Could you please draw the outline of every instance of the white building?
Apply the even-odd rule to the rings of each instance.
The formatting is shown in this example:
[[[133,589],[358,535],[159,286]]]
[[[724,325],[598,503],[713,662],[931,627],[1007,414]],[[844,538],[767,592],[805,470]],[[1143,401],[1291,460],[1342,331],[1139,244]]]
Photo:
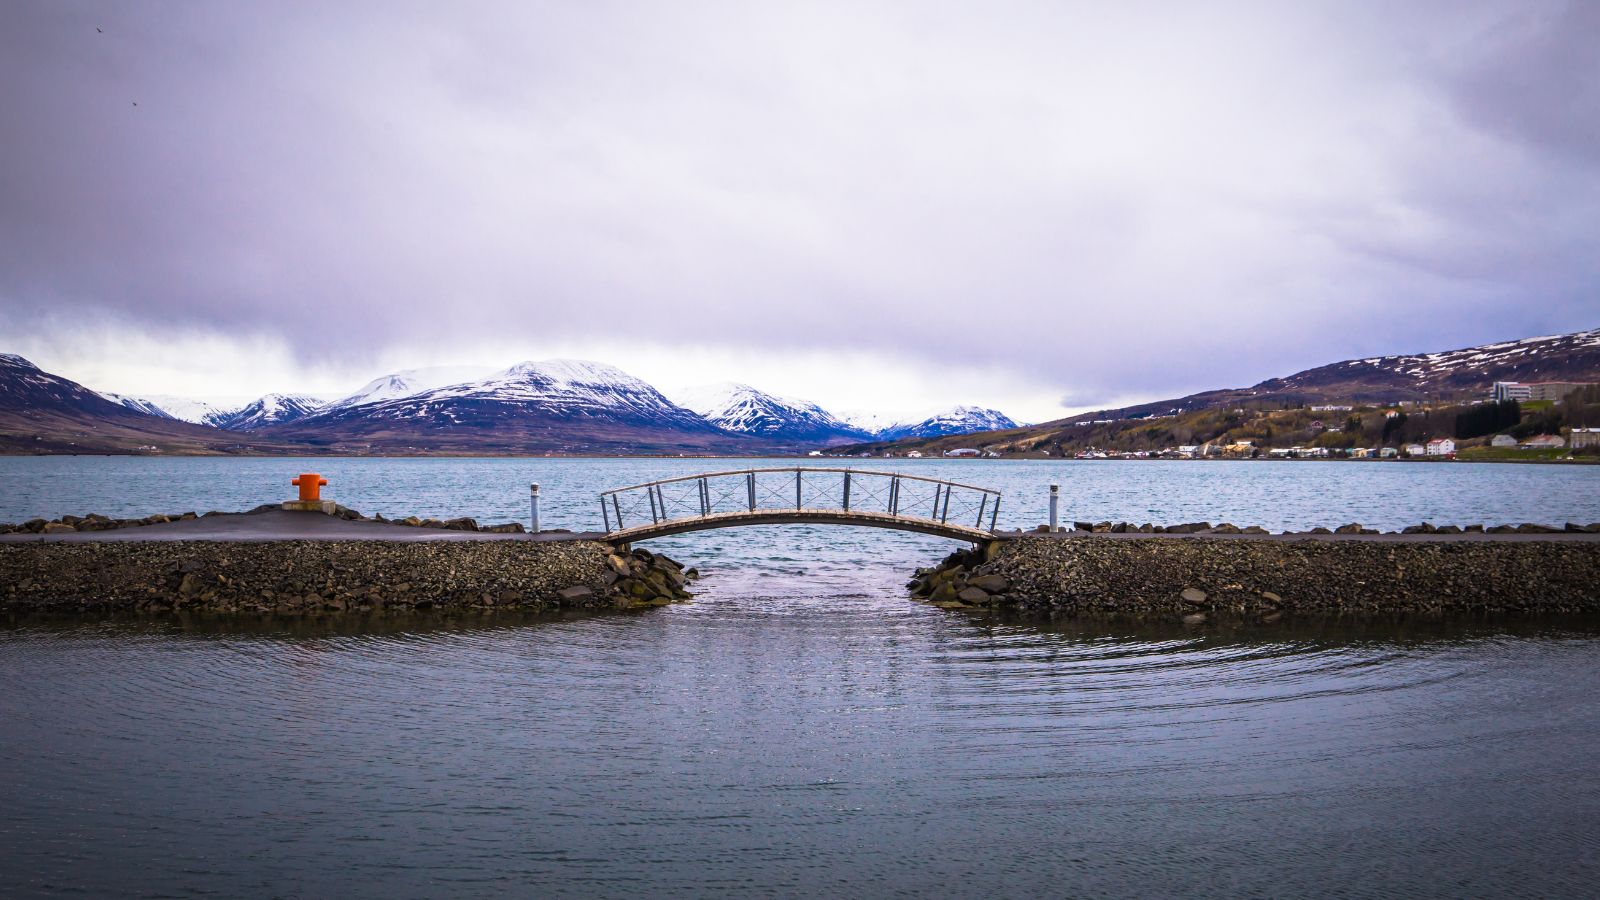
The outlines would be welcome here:
[[[1423,456],[1427,450],[1422,444],[1406,444],[1403,448],[1404,453],[1408,456]]]
[[[1506,434],[1499,434],[1491,437],[1490,446],[1498,448],[1513,448],[1517,446],[1516,439]]]
[[[1558,435],[1545,434],[1531,437],[1520,446],[1526,449],[1558,449],[1566,446],[1566,440]]]
[[[1453,455],[1456,451],[1456,446],[1454,440],[1447,438],[1437,438],[1427,442],[1424,455],[1441,457]]]
[[[969,448],[959,448],[946,451],[943,455],[946,457],[977,457],[981,454],[978,450]]]
[[[1570,433],[1571,445],[1574,449],[1600,446],[1600,428],[1573,428]]]
[[[1492,399],[1498,402],[1503,402],[1512,400],[1525,401],[1531,398],[1531,387],[1527,384],[1515,382],[1495,382],[1492,391]]]

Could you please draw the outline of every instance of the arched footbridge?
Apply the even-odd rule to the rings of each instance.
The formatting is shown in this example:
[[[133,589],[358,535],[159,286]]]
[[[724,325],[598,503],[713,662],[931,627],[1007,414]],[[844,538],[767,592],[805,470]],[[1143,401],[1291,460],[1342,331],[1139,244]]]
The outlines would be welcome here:
[[[836,468],[791,467],[717,472],[671,478],[603,492],[600,496],[608,541],[625,542],[719,528],[773,524],[831,524],[881,528],[917,532],[978,543],[992,538],[1001,500],[999,491],[954,482],[894,472]]]

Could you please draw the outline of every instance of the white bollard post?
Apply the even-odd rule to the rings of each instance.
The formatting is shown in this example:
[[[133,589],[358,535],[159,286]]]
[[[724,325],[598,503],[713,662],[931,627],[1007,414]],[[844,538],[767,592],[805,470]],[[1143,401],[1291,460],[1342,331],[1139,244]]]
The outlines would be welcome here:
[[[533,482],[530,486],[531,514],[531,533],[537,533],[540,531],[540,491],[539,484]]]
[[[1049,532],[1054,533],[1060,531],[1058,522],[1059,508],[1059,484],[1052,483],[1050,486],[1049,509]]]

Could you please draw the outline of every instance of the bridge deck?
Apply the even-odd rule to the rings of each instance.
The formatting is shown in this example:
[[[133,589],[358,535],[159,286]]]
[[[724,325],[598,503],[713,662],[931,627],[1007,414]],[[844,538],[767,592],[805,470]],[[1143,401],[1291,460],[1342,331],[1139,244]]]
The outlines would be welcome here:
[[[879,512],[789,508],[726,512],[649,524],[613,531],[605,535],[606,541],[626,542],[719,528],[779,524],[821,524],[865,526],[920,533],[966,541],[983,542],[994,538],[994,533],[984,529],[928,519]]]

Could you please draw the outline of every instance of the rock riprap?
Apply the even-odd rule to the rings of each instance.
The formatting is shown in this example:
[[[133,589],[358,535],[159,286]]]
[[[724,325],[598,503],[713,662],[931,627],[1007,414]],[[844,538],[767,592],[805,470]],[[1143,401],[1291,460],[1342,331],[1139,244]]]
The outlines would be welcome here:
[[[173,541],[0,543],[0,609],[21,611],[158,612],[174,610],[301,614],[357,610],[453,608],[623,608],[664,605],[687,600],[692,573],[665,556],[588,540],[533,542],[518,540],[431,541]]]
[[[1539,532],[1524,531],[1507,538],[1422,539],[1394,536],[1375,538],[1213,537],[1198,535],[1121,540],[1095,535],[1024,536],[954,553],[938,566],[918,571],[908,586],[914,597],[947,608],[1006,606],[1076,615],[1179,619],[1192,624],[1218,616],[1273,621],[1285,615],[1439,615],[1460,613],[1555,614],[1600,612],[1600,540],[1566,537],[1538,538]]]
[[[1416,525],[1405,526],[1397,531],[1385,532],[1356,523],[1349,523],[1332,528],[1318,526],[1301,531],[1287,530],[1278,533],[1288,535],[1410,534],[1466,534],[1475,533],[1508,534],[1600,533],[1600,523],[1566,523],[1560,526],[1536,523],[1502,524],[1436,525],[1424,522]],[[1077,521],[1072,524],[1070,532],[1098,534],[1191,534],[1265,535],[1273,532],[1259,525],[1239,526],[1229,523],[1192,522],[1167,525],[1110,521],[1094,522]],[[1041,524],[1034,531],[1047,534],[1049,527]]]

